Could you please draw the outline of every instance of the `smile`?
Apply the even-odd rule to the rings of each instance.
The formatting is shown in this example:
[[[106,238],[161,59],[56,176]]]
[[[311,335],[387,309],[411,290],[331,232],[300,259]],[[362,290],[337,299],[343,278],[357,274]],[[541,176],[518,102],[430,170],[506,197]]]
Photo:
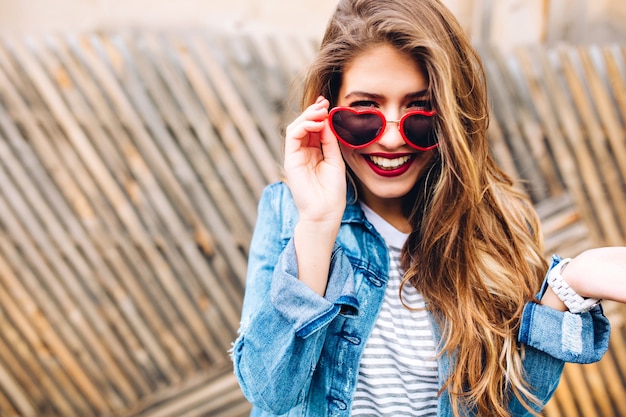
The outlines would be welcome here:
[[[407,154],[399,156],[385,156],[378,154],[376,155],[371,154],[367,155],[363,155],[364,159],[373,171],[380,176],[389,177],[395,177],[404,174],[411,166],[415,159],[415,154]]]
[[[391,170],[396,169],[408,162],[412,158],[409,155],[391,159],[378,156],[369,156],[372,163],[373,163],[380,168],[386,170]]]

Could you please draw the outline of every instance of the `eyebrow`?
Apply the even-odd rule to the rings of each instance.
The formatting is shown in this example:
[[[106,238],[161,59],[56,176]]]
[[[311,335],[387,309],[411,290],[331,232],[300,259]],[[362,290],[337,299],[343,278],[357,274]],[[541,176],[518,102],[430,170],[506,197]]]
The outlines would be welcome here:
[[[362,97],[374,99],[383,99],[384,95],[380,94],[361,91],[352,91],[345,96],[344,99],[349,99],[353,97]],[[419,91],[410,93],[405,95],[404,99],[408,99],[421,98],[429,95],[427,89]]]

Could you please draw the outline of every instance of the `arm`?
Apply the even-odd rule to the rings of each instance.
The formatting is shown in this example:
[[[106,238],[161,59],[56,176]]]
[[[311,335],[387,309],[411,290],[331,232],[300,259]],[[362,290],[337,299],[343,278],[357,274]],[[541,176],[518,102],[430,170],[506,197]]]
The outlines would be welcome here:
[[[297,255],[299,279],[322,296],[326,289],[330,258],[346,204],[346,190],[345,167],[337,141],[328,124],[329,101],[320,96],[317,102],[310,106],[288,126],[286,133],[284,171],[299,214],[299,220],[294,233],[294,243]]]
[[[588,250],[575,257],[564,269],[561,274],[569,286],[578,294],[583,297],[604,300],[611,300],[626,303],[626,247],[607,247]],[[562,311],[568,310],[549,286],[540,304]]]
[[[549,287],[545,279],[541,290],[537,297],[541,303],[530,302],[525,306],[522,316],[518,340],[523,343],[548,354],[561,361],[579,363],[591,363],[599,360],[608,348],[608,342],[610,331],[610,325],[599,304],[588,312],[576,314],[552,308],[548,305],[543,305],[544,296],[548,293]],[[550,270],[555,267],[561,260],[558,256],[554,256]]]
[[[326,326],[341,312],[352,312],[357,304],[351,288],[353,281],[351,266],[335,242],[346,203],[345,168],[337,142],[328,125],[328,101],[320,97],[317,102],[307,108],[287,129],[285,144],[285,170],[289,191],[283,185],[281,199],[264,195],[259,205],[259,217],[251,245],[242,326],[233,350],[235,372],[245,395],[255,405],[278,414],[284,413],[301,401],[307,391],[324,344]],[[284,213],[298,213],[285,219]]]
[[[612,300],[626,304],[626,247],[606,247],[587,250],[572,260],[562,273],[564,279],[580,296],[605,300]]]
[[[327,325],[339,314],[354,314],[356,306],[353,287],[352,269],[340,248],[335,246],[329,264],[330,276],[325,296],[321,296],[299,280],[294,241],[290,237],[296,220],[290,217],[294,210],[287,188],[283,185],[276,184],[266,189],[259,203],[259,214],[251,245],[240,333],[232,349],[232,357],[236,374],[243,392],[250,402],[261,408],[277,414],[283,414],[301,401],[308,389],[312,373],[316,366],[325,340]]]
[[[564,361],[582,363],[594,362],[600,359],[608,348],[610,326],[607,318],[603,315],[601,306],[597,306],[585,313],[571,314],[545,281],[539,296],[540,304],[529,303],[524,310],[519,340]],[[574,258],[561,273],[568,285],[582,297],[626,302],[626,247],[609,247],[588,250]],[[551,269],[557,265],[561,258],[554,257]]]
[[[546,404],[557,388],[565,362],[588,363],[598,361],[604,354],[608,348],[610,329],[609,321],[603,314],[601,306],[597,306],[585,313],[575,314],[568,312],[565,306],[551,290],[545,280],[538,297],[541,303],[529,302],[524,309],[518,339],[524,346],[523,364],[526,374],[526,380],[541,404]],[[516,398],[512,398],[510,409],[513,415],[530,415]],[[550,270],[562,260],[555,255]],[[540,412],[540,406],[534,410]]]

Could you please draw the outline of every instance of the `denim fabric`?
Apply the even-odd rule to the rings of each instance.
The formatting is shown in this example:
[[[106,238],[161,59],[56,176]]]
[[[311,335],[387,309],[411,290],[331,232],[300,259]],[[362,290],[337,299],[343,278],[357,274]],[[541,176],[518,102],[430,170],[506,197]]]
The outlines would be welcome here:
[[[523,343],[538,349],[567,362],[588,363],[597,361],[607,350],[610,333],[610,328],[600,306],[584,313],[574,314],[568,312],[562,313],[545,306],[529,303],[524,310],[518,340]],[[552,259],[552,268],[560,262],[561,258],[555,255]],[[545,280],[538,297],[540,299],[547,287]],[[559,337],[553,337],[556,329],[560,329]],[[538,320],[543,325],[537,325]]]
[[[366,220],[358,204],[347,204],[332,257],[326,296],[321,297],[298,280],[296,256],[292,238],[298,215],[287,185],[277,182],[267,187],[259,203],[258,219],[251,245],[241,327],[231,352],[235,373],[245,396],[254,406],[251,416],[349,416],[361,354],[380,310],[387,280],[388,256],[386,245],[378,233]],[[598,360],[608,348],[609,326],[600,306],[588,313],[576,315],[560,312],[529,302],[524,311],[519,341],[525,344],[524,366],[534,392],[541,401],[547,401],[557,387],[565,361],[586,363]],[[448,354],[438,360],[440,385],[446,380],[454,361]],[[445,390],[439,398],[438,415],[442,417],[452,416],[448,395]],[[531,416],[514,398],[510,403],[511,416]],[[441,331],[433,324],[435,339],[441,339]]]

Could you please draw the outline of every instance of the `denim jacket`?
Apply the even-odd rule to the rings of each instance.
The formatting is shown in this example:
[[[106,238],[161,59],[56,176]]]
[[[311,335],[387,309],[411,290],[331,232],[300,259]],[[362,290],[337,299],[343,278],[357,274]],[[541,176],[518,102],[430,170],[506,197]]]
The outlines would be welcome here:
[[[330,272],[326,294],[322,297],[298,280],[296,256],[292,237],[298,214],[287,185],[276,182],[266,188],[259,203],[258,219],[252,239],[240,330],[231,352],[235,373],[245,396],[253,405],[252,416],[349,416],[361,355],[382,305],[389,265],[387,247],[378,233],[365,218],[359,204],[347,204],[331,259]],[[562,312],[531,302],[524,309],[518,341],[525,344],[524,366],[535,394],[544,404],[551,397],[558,384],[565,361],[587,363],[599,360],[608,347],[610,327],[600,305],[582,315]],[[452,356],[444,355],[438,359],[440,389],[454,365]],[[438,399],[438,417],[453,416],[448,395],[445,389]],[[531,416],[514,397],[508,406],[513,416]],[[436,342],[441,339],[441,332],[431,319]],[[559,257],[553,257],[553,267],[558,261]],[[546,290],[545,282],[538,297]]]

